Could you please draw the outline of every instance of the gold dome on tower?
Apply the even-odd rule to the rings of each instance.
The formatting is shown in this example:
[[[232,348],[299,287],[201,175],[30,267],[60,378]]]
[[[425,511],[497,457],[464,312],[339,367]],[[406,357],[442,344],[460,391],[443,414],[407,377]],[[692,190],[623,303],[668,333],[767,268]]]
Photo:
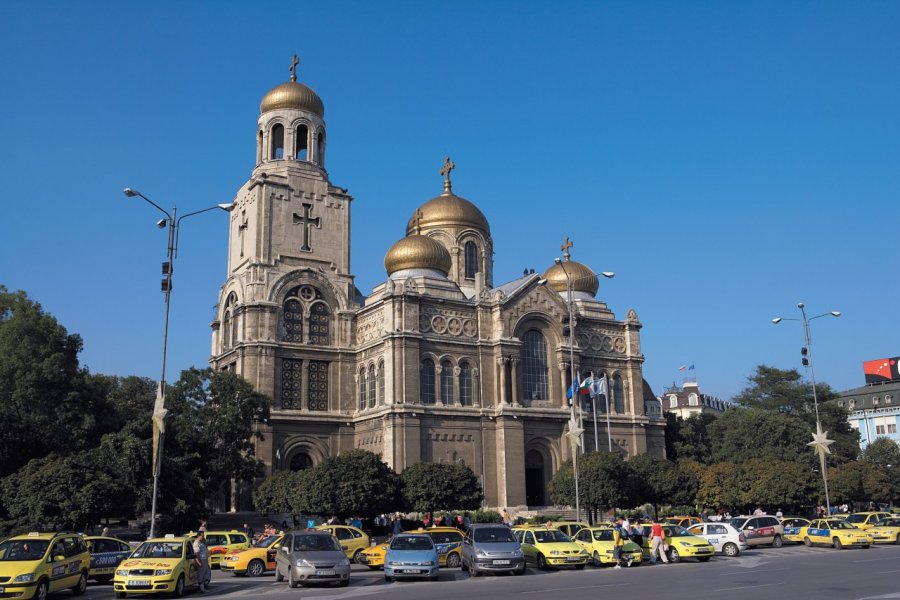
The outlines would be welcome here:
[[[450,172],[455,168],[455,164],[446,156],[443,167],[440,172],[444,177],[444,191],[441,195],[430,200],[418,208],[410,219],[407,226],[407,234],[418,234],[423,229],[439,227],[449,227],[474,228],[489,236],[490,232],[488,221],[482,212],[471,202],[452,193],[452,187],[450,179]]]
[[[291,80],[275,87],[266,93],[261,102],[260,109],[261,114],[278,109],[292,109],[308,111],[324,118],[324,104],[318,95],[309,87],[296,81],[296,67],[299,63],[299,58],[295,54],[291,67]]]
[[[584,264],[571,260],[569,250],[573,245],[567,237],[562,247],[565,259],[558,262],[545,271],[543,278],[547,280],[547,285],[559,293],[566,293],[568,282],[571,282],[573,292],[583,292],[595,296],[599,288],[599,280],[596,274]]]
[[[413,269],[430,269],[439,271],[445,276],[449,273],[452,264],[450,254],[442,244],[430,237],[421,235],[410,235],[397,241],[385,255],[384,263],[388,276],[400,270]]]

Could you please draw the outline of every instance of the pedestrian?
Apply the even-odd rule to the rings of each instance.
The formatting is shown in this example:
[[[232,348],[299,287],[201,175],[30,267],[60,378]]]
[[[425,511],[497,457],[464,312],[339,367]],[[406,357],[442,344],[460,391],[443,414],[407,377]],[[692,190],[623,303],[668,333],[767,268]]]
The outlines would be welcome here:
[[[464,521],[464,517],[461,515],[457,515],[456,520],[456,528],[462,531],[465,529]]]
[[[621,527],[622,525],[623,534],[626,540],[631,537],[631,525],[630,521],[627,516],[622,521]]]
[[[200,525],[198,529],[198,532],[204,532],[204,534],[207,530],[207,521],[204,517],[203,519],[200,519]]]
[[[643,527],[641,523],[640,518],[635,517],[634,521],[631,525],[631,529],[630,538],[639,548],[643,549]]]
[[[650,529],[651,541],[650,562],[655,563],[658,557],[664,563],[669,563],[667,555],[668,547],[666,541],[664,529],[657,519],[653,521]]]
[[[403,528],[401,518],[399,513],[396,513],[392,524],[392,529],[393,535],[398,535],[403,532]]]
[[[757,507],[754,512],[754,516],[761,516],[765,514],[765,512],[760,508],[762,507]]]
[[[503,508],[502,512],[501,513],[502,522],[508,526],[512,526],[512,520],[507,508]]]
[[[193,544],[193,548],[195,556],[195,560],[198,568],[197,576],[197,580],[200,592],[205,592],[209,585],[211,578],[211,573],[209,561],[209,552],[205,542],[205,537],[202,531],[196,534]]]
[[[621,569],[622,567],[621,552],[627,538],[623,525],[623,520],[620,516],[616,521],[616,519],[610,520],[613,527],[613,540],[614,544],[613,549],[613,557],[616,562],[614,569]],[[628,567],[631,563],[631,559],[628,560]]]
[[[776,513],[775,516],[780,519],[783,517],[783,513],[781,508],[778,508]]]
[[[101,531],[100,535],[103,537],[105,537],[109,536],[109,528],[108,526],[104,526]]]
[[[430,527],[432,523],[432,516],[430,510],[428,513],[427,511],[423,520],[424,527]]]
[[[250,527],[248,523],[245,523],[243,529],[244,534],[248,537],[249,541],[253,539],[255,533],[252,527]]]

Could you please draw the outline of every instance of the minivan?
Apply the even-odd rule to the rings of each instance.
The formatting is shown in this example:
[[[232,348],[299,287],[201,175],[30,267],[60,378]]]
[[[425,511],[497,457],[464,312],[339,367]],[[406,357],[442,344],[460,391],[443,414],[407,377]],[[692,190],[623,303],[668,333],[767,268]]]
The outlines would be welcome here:
[[[461,569],[470,573],[474,578],[485,572],[511,572],[517,575],[525,574],[526,568],[524,555],[520,545],[512,531],[508,526],[501,524],[478,523],[472,525],[467,529],[462,546]]]

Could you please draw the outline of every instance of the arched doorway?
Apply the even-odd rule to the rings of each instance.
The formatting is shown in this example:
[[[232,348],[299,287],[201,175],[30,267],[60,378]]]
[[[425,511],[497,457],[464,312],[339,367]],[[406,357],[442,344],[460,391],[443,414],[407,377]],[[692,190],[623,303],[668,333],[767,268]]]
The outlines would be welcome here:
[[[303,452],[300,452],[293,455],[290,460],[289,469],[292,471],[298,471],[307,469],[313,467],[313,462],[309,455]]]
[[[532,449],[526,453],[525,462],[526,502],[529,506],[546,506],[546,480],[545,476],[546,470],[545,463],[545,459],[542,453],[537,450]]]

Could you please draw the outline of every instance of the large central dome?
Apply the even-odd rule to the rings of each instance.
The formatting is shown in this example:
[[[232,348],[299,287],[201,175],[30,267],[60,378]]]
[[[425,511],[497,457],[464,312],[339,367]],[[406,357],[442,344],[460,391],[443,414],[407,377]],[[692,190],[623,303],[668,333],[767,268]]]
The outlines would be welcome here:
[[[488,222],[485,216],[473,203],[446,190],[445,193],[428,201],[416,210],[407,226],[407,234],[418,233],[420,229],[436,227],[472,227],[489,236],[490,231]]]

